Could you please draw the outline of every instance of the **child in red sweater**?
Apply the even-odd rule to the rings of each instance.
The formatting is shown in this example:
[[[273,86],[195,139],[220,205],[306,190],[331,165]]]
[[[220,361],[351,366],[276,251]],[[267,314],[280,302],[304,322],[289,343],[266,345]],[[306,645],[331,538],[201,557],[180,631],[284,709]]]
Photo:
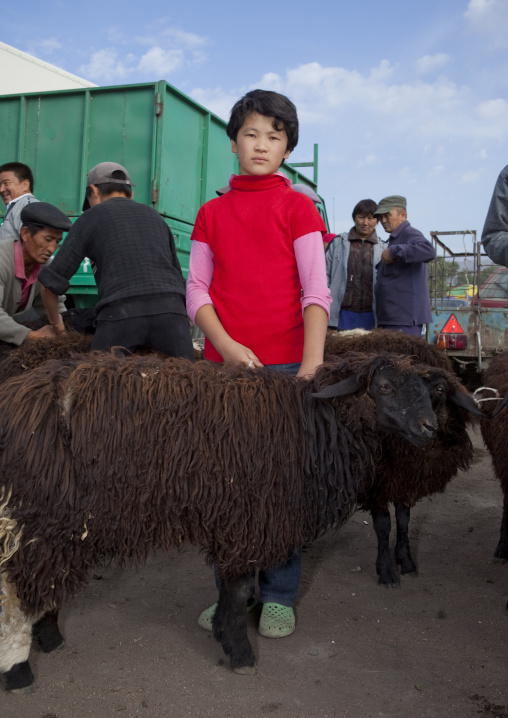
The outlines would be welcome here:
[[[225,361],[252,367],[268,366],[301,377],[311,377],[322,360],[331,298],[327,285],[323,241],[326,228],[311,199],[291,189],[291,181],[278,169],[298,142],[298,120],[295,106],[287,97],[274,92],[254,89],[234,104],[227,130],[233,152],[238,155],[240,174],[231,176],[229,192],[204,204],[199,211],[193,232],[187,292],[187,310],[192,320],[205,334],[205,358],[215,362]],[[291,634],[295,628],[294,605],[300,576],[301,554],[296,552],[285,565],[270,571],[260,572],[259,583],[263,607],[259,627],[260,634],[269,637],[281,637]],[[216,603],[201,614],[198,623],[211,631]],[[253,598],[247,608],[255,604]]]

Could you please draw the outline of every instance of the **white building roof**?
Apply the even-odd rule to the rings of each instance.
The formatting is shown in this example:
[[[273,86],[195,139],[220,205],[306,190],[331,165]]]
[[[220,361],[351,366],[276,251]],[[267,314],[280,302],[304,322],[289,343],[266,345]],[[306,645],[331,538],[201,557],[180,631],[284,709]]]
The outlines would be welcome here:
[[[92,83],[4,43],[0,41],[0,65],[2,69],[0,76],[0,95],[62,90],[97,86]]]

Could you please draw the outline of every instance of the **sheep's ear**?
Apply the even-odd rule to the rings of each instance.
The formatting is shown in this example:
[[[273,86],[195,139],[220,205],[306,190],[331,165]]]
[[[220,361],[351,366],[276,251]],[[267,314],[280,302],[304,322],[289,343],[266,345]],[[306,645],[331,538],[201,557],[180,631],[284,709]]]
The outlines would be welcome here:
[[[463,392],[459,391],[455,391],[448,395],[448,399],[454,404],[464,409],[477,416],[487,417],[488,415],[482,412],[475,402],[473,398],[467,394]]]
[[[313,397],[323,399],[349,395],[355,393],[362,388],[362,385],[355,376],[351,376],[339,382],[325,387],[318,392],[312,394]]]

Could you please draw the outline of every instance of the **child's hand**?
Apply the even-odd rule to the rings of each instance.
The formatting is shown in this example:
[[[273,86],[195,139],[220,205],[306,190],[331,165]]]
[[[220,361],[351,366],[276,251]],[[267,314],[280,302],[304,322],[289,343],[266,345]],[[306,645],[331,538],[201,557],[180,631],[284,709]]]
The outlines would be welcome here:
[[[254,367],[259,368],[263,367],[262,363],[250,349],[231,339],[220,351],[225,362],[243,365],[250,368]]]
[[[302,362],[300,368],[297,374],[297,377],[307,379],[311,379],[314,375],[320,363],[316,363],[312,361],[306,362]]]

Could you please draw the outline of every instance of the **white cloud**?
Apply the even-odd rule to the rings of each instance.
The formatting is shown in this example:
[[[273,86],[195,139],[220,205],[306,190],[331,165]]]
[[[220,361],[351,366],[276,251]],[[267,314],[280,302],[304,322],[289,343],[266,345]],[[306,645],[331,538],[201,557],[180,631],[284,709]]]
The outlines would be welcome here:
[[[426,55],[416,60],[415,65],[415,70],[418,75],[427,75],[442,69],[450,61],[450,56],[444,53],[438,53],[434,55]]]
[[[380,161],[379,157],[372,153],[369,153],[358,161],[356,166],[359,167],[365,167],[371,165],[376,164]]]
[[[149,34],[129,37],[116,27],[110,27],[107,31],[108,47],[94,52],[91,57],[89,63],[82,65],[79,69],[84,76],[94,80],[105,82],[118,81],[128,81],[129,76],[136,72],[140,73],[151,80],[158,79],[165,79],[182,69],[188,64],[196,65],[205,62],[207,58],[204,49],[208,42],[207,38],[175,28],[164,26],[165,21],[153,24]]]
[[[507,0],[470,0],[464,15],[472,32],[484,36],[491,47],[499,47],[504,48],[508,47],[508,35],[507,31],[508,23],[508,4]]]
[[[157,46],[151,48],[141,57],[137,69],[141,72],[147,75],[154,76],[158,78],[163,78],[172,74],[177,70],[181,68],[184,62],[184,54],[182,50],[178,49],[165,50]]]
[[[229,117],[231,109],[234,104],[246,90],[236,93],[228,93],[219,88],[212,89],[196,88],[188,93],[193,99],[218,116],[227,121]]]
[[[41,40],[37,43],[37,46],[43,53],[50,54],[62,48],[62,43],[57,40],[53,38],[49,38]]]
[[[302,121],[318,125],[351,125],[351,116],[355,116],[356,130],[366,132],[374,126],[400,136],[398,141],[422,144],[422,138],[426,138],[425,147],[431,139],[446,140],[466,139],[475,140],[479,138],[500,139],[508,138],[508,102],[498,99],[476,104],[471,91],[467,86],[459,86],[442,76],[431,82],[419,80],[397,83],[397,68],[384,61],[378,67],[365,74],[339,67],[324,67],[317,63],[309,63],[287,71],[284,77],[271,73],[264,76],[256,86],[286,93],[296,104]]]
[[[62,43],[55,38],[46,38],[41,40],[33,41],[25,50],[27,53],[41,59],[52,56],[63,47]]]
[[[462,184],[468,184],[477,182],[480,176],[480,172],[471,170],[463,174],[460,180]]]
[[[118,59],[118,54],[116,50],[110,48],[106,48],[95,52],[92,55],[89,63],[80,67],[78,71],[88,79],[106,82],[112,82],[118,80],[124,80],[128,75],[130,70],[126,67],[122,61]]]
[[[169,39],[171,43],[175,46],[193,50],[203,47],[208,43],[207,38],[192,33],[188,33],[175,28],[167,28],[161,32],[161,36]]]

